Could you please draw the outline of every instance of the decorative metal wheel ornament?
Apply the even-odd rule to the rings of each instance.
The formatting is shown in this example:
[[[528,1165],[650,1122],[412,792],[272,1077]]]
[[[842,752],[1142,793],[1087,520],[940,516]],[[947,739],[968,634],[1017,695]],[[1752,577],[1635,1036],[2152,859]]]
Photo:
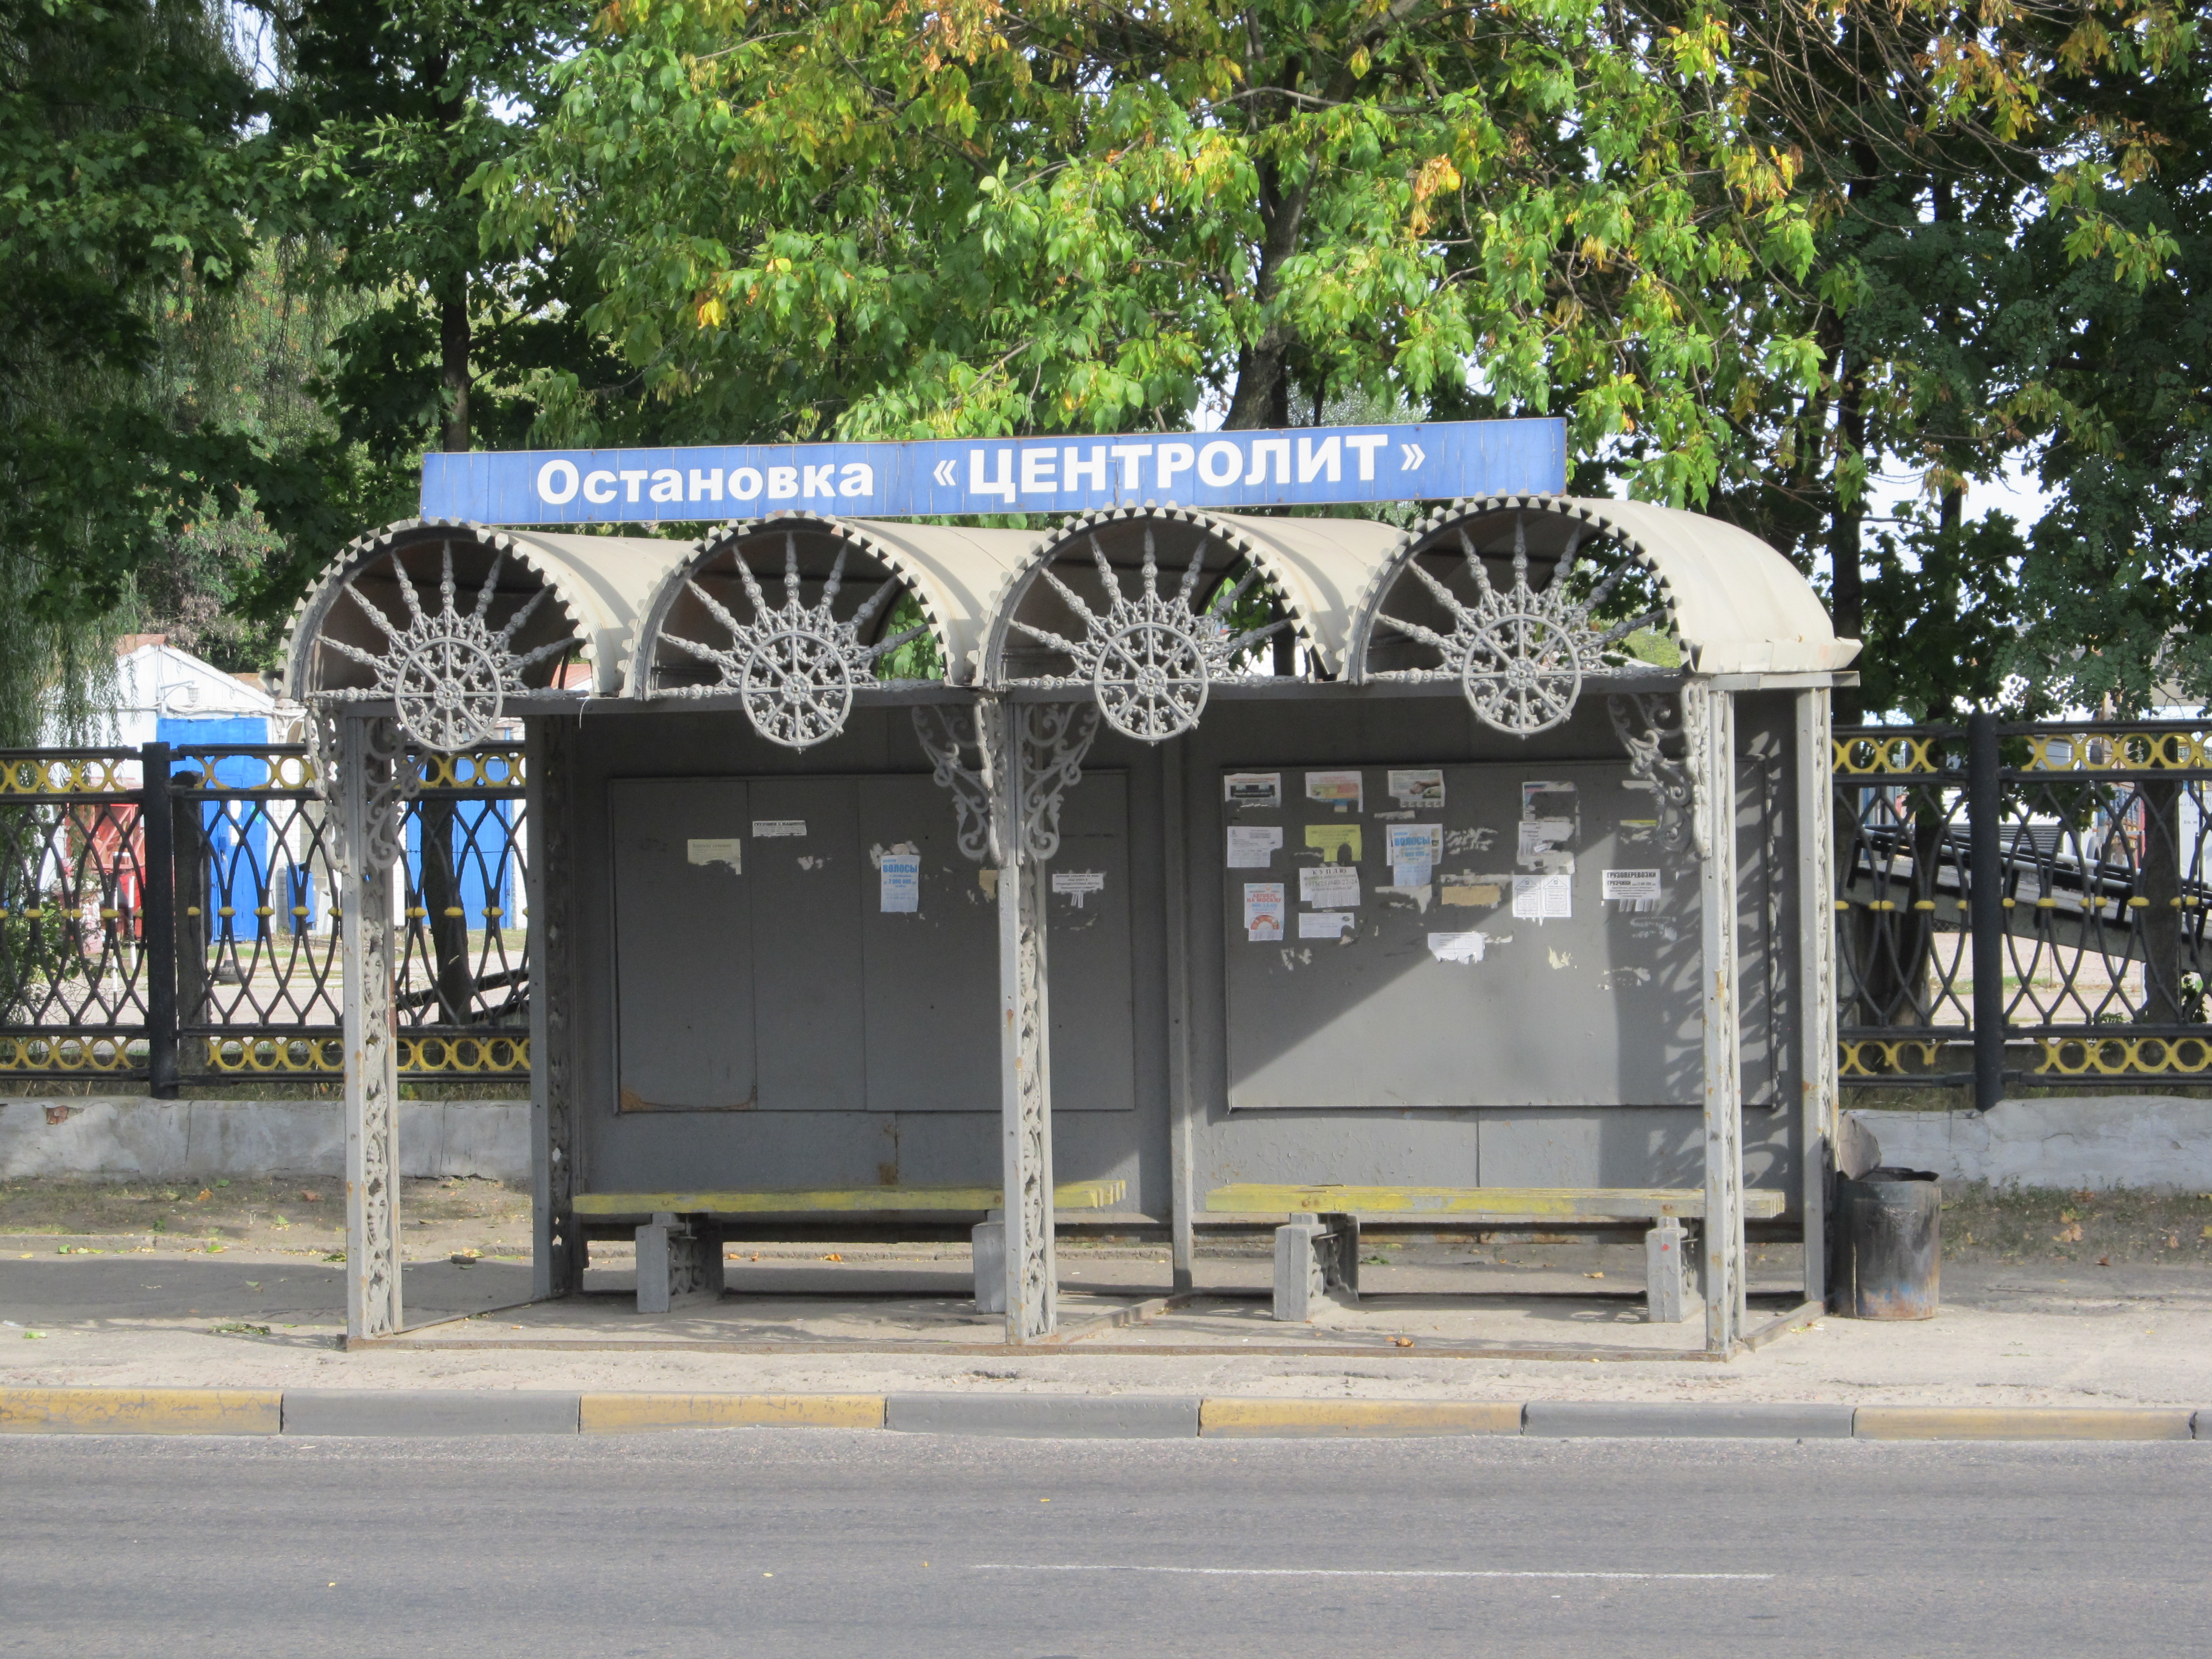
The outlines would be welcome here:
[[[470,611],[458,611],[452,550],[449,544],[442,548],[439,611],[428,613],[397,552],[390,556],[392,573],[410,618],[406,629],[399,629],[351,582],[343,589],[386,637],[386,649],[378,653],[324,635],[325,644],[369,668],[375,677],[374,690],[362,695],[392,699],[402,731],[422,747],[449,754],[495,738],[507,699],[524,688],[524,674],[535,664],[570,650],[573,641],[566,637],[518,655],[510,643],[541,605],[550,590],[541,587],[496,631],[487,623],[505,556],[496,554]]]
[[[1478,598],[1470,607],[1415,559],[1407,566],[1455,621],[1450,635],[1382,613],[1376,619],[1441,653],[1441,672],[1455,678],[1477,719],[1510,737],[1527,738],[1561,725],[1572,714],[1586,674],[1605,665],[1608,654],[1632,634],[1664,617],[1656,610],[1606,629],[1591,619],[1630,568],[1626,562],[1601,579],[1584,602],[1569,598],[1568,580],[1583,537],[1578,529],[1540,592],[1528,586],[1525,513],[1516,517],[1511,587],[1500,593],[1492,584],[1483,560],[1463,528],[1459,532],[1461,548]]]
[[[838,734],[847,723],[860,683],[874,681],[879,659],[928,630],[925,623],[870,645],[861,643],[860,634],[898,584],[888,580],[844,622],[835,618],[833,606],[843,580],[851,546],[842,543],[820,598],[813,606],[802,605],[795,535],[787,535],[783,605],[772,610],[741,554],[736,562],[754,620],[743,623],[694,579],[686,583],[690,592],[732,637],[726,649],[664,631],[665,641],[718,668],[721,689],[737,690],[751,724],[763,737],[782,746],[802,750]]]
[[[1084,637],[1074,640],[1016,621],[1012,625],[1033,639],[1073,658],[1080,677],[1088,679],[1104,720],[1126,736],[1156,744],[1195,726],[1215,681],[1233,677],[1236,659],[1247,647],[1290,625],[1285,618],[1238,635],[1228,620],[1237,603],[1261,576],[1256,564],[1201,611],[1193,607],[1208,542],[1202,532],[1176,594],[1161,594],[1154,532],[1148,525],[1144,532],[1140,592],[1134,600],[1125,595],[1094,533],[1089,542],[1110,605],[1102,617],[1047,566],[1041,573],[1085,626]]]

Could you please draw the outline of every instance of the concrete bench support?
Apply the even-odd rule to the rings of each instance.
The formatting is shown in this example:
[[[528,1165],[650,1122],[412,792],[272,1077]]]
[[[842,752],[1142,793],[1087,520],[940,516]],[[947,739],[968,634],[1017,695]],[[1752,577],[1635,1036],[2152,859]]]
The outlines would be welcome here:
[[[1278,1228],[1275,1233],[1273,1318],[1291,1322],[1309,1322],[1321,1304],[1333,1297],[1357,1303],[1359,1221],[1354,1213],[1328,1213],[1295,1221]]]
[[[987,1221],[975,1224],[971,1232],[971,1253],[974,1277],[974,1295],[977,1313],[987,1315],[1005,1313],[1006,1291],[1004,1211],[994,1209]]]
[[[635,1228],[638,1313],[665,1313],[676,1307],[718,1301],[725,1291],[723,1243],[720,1225],[708,1218],[659,1211],[649,1224]]]
[[[1678,1218],[1666,1217],[1646,1232],[1647,1270],[1647,1319],[1651,1323],[1678,1323],[1702,1316],[1704,1303],[1698,1278],[1688,1255],[1688,1234]]]

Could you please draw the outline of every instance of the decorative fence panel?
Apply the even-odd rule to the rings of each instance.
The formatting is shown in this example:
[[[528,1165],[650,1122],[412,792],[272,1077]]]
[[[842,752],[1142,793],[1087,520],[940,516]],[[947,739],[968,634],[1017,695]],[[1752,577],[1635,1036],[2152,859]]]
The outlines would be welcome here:
[[[143,1080],[166,1094],[179,1083],[283,1075],[337,1079],[343,1070],[338,927],[327,806],[316,793],[312,760],[301,745],[155,745],[138,749],[0,751],[0,1078]],[[526,1077],[530,959],[523,907],[528,848],[520,745],[499,744],[453,756],[412,755],[420,789],[406,805],[404,880],[396,884],[400,1068],[419,1077]]]
[[[2212,1025],[2206,1021],[2204,933],[2212,727],[2196,722],[2005,724],[1978,715],[1962,727],[1870,726],[1838,730],[1835,745],[1840,1054],[1847,1085],[1974,1085],[1981,1103],[1994,1102],[2008,1082],[2212,1078]]]

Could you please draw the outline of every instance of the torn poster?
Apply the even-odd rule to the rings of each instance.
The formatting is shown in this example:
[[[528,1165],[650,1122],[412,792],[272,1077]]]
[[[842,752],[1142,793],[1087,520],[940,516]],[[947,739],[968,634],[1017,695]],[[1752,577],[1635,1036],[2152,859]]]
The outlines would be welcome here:
[[[886,914],[918,914],[921,861],[919,854],[886,854],[880,859],[880,912]]]
[[[1272,854],[1284,845],[1284,830],[1279,826],[1253,826],[1232,825],[1226,828],[1228,869],[1265,869],[1271,866]]]
[[[688,839],[686,842],[688,863],[696,866],[726,865],[732,872],[742,874],[742,841],[738,838]]]
[[[1513,879],[1512,914],[1515,918],[1535,920],[1566,919],[1571,916],[1571,876],[1561,871],[1534,875],[1516,875]]]
[[[1280,942],[1285,936],[1286,906],[1286,884],[1279,883],[1245,884],[1243,889],[1243,920],[1249,942]]]
[[[1577,786],[1569,781],[1523,781],[1522,787],[1522,817],[1525,819],[1576,813]]]
[[[1425,887],[1431,878],[1432,868],[1443,857],[1443,826],[1439,824],[1393,824],[1387,828],[1389,861],[1392,869],[1392,884],[1401,887]]]
[[[1401,806],[1442,810],[1445,804],[1445,787],[1442,769],[1391,769],[1387,772],[1387,791]]]
[[[1471,907],[1494,906],[1503,902],[1504,881],[1494,883],[1475,883],[1443,885],[1440,894],[1441,902],[1449,906]]]
[[[1054,872],[1050,878],[1051,890],[1054,894],[1071,896],[1075,908],[1083,909],[1087,895],[1103,891],[1106,878],[1103,872]]]
[[[1340,826],[1322,824],[1304,826],[1304,843],[1307,848],[1320,851],[1327,861],[1356,864],[1363,858],[1362,827],[1356,825]]]
[[[1517,826],[1516,862],[1525,866],[1545,865],[1547,856],[1558,853],[1574,839],[1576,824],[1572,818],[1523,819]]]
[[[1306,911],[1298,914],[1298,938],[1340,940],[1354,931],[1357,919],[1352,913],[1342,911]]]
[[[1480,932],[1432,933],[1426,934],[1428,948],[1434,959],[1443,963],[1473,963],[1483,961],[1486,942],[1486,935]]]
[[[1327,865],[1317,867],[1300,867],[1299,873],[1301,902],[1312,906],[1330,908],[1355,907],[1360,903],[1359,872],[1356,867],[1340,865]]]
[[[806,822],[801,819],[752,820],[752,836],[757,839],[785,837],[803,839],[807,834]]]
[[[1601,872],[1601,896],[1605,902],[1620,903],[1630,913],[1648,913],[1656,910],[1662,897],[1662,874],[1658,869],[1607,869]]]
[[[1225,775],[1224,781],[1224,802],[1241,808],[1279,808],[1282,803],[1281,773],[1231,773]]]
[[[1361,810],[1363,800],[1363,775],[1358,770],[1337,770],[1334,771],[1309,771],[1304,775],[1306,798],[1310,800],[1333,803],[1338,811]]]

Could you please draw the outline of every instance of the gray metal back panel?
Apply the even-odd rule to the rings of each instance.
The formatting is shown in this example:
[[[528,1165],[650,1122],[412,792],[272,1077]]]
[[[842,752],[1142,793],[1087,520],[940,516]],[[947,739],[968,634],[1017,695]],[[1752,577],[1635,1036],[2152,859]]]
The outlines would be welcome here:
[[[1695,858],[1662,845],[1652,793],[1632,789],[1626,763],[1537,763],[1443,765],[1444,805],[1413,811],[1413,823],[1442,825],[1446,852],[1427,887],[1391,893],[1385,813],[1401,810],[1386,789],[1389,768],[1364,767],[1362,810],[1341,811],[1304,797],[1310,769],[1281,767],[1282,810],[1221,808],[1228,825],[1282,825],[1285,844],[1268,870],[1224,870],[1224,915],[1231,1108],[1375,1108],[1695,1103],[1702,1096]],[[1299,872],[1322,862],[1305,843],[1308,829],[1359,830],[1356,924],[1340,943],[1299,937]],[[1521,825],[1526,815],[1571,823],[1571,915],[1545,919],[1514,915],[1514,878],[1541,873],[1519,850]],[[1246,883],[1284,883],[1291,917],[1280,942],[1250,942],[1242,915]],[[1649,911],[1601,899],[1605,871],[1657,869],[1662,894]],[[1524,807],[1524,784],[1566,785]],[[1445,960],[1480,936],[1480,961]]]
[[[865,993],[860,907],[870,872],[860,851],[855,796],[873,780],[785,777],[749,781],[751,820],[748,826],[748,878],[755,890],[751,950],[755,969],[754,1016],[762,1110],[862,1110],[869,1107],[869,1079],[863,1045],[854,1039]],[[769,825],[804,826],[805,835],[761,835]]]

